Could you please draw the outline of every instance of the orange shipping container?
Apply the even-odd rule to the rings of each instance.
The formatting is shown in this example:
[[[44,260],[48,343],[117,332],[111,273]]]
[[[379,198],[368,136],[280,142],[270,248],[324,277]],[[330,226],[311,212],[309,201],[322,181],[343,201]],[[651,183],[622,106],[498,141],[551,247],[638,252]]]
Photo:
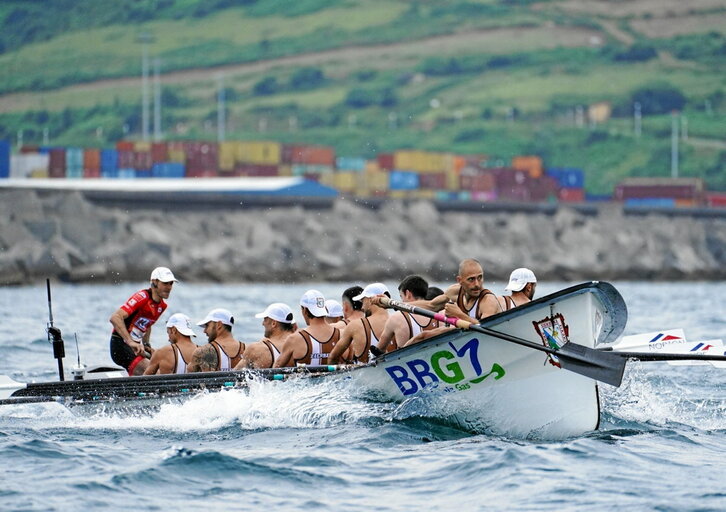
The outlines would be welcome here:
[[[168,145],[164,142],[155,142],[157,143],[152,143],[151,147],[152,163],[161,163],[169,161]]]
[[[134,151],[134,143],[130,141],[118,141],[116,144],[116,149],[119,151]]]
[[[295,145],[293,146],[285,146],[283,156],[283,161],[296,164],[315,165],[329,166],[333,167],[335,164],[335,152],[332,147],[322,146]]]
[[[517,156],[512,159],[512,168],[519,170],[525,171],[533,178],[539,178],[543,173],[543,160],[538,156]]]
[[[83,156],[83,169],[100,169],[100,149],[85,149]]]

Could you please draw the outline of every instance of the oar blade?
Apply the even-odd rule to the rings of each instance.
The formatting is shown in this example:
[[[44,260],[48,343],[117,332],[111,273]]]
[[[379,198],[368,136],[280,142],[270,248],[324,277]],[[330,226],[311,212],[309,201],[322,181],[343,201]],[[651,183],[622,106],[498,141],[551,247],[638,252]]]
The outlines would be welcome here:
[[[616,353],[608,352],[602,352],[572,343],[566,343],[555,354],[559,360],[562,368],[610,385],[617,387],[621,384],[627,360]]]

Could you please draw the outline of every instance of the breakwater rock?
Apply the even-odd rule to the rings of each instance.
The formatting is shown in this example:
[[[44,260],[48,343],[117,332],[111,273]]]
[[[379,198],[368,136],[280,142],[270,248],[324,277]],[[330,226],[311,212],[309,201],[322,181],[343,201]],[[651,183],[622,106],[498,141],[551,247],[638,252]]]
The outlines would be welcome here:
[[[337,200],[330,209],[307,210],[297,206],[253,209],[197,210],[149,208],[110,209],[86,200],[80,192],[39,193],[33,190],[0,191],[0,285],[40,282],[47,277],[70,282],[115,282],[147,279],[151,269],[160,265],[169,266],[184,281],[308,281],[339,280],[360,282],[400,278],[409,273],[419,273],[432,279],[453,280],[460,259],[473,256],[482,262],[487,278],[505,279],[513,267],[530,266],[541,279],[585,280],[626,279],[722,279],[726,277],[726,217],[703,218],[657,214],[627,215],[616,205],[601,207],[596,215],[588,215],[563,207],[552,214],[536,213],[439,212],[431,202],[389,202],[374,210],[347,200]]]

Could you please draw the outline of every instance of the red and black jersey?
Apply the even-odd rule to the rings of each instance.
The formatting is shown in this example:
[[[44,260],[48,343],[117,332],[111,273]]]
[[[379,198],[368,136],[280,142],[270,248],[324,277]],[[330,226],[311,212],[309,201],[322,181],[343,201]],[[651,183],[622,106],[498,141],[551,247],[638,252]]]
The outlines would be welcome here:
[[[144,335],[150,327],[154,324],[167,308],[167,305],[162,298],[158,303],[153,301],[151,289],[139,291],[129,298],[120,308],[130,315],[125,319],[125,325],[131,336],[135,341],[141,341]]]

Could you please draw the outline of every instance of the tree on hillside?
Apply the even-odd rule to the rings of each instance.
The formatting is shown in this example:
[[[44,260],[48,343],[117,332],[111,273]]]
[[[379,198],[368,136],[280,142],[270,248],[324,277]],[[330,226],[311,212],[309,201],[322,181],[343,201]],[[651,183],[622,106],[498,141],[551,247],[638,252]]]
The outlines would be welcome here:
[[[271,76],[267,76],[261,80],[256,83],[253,87],[253,91],[255,95],[271,95],[276,93],[280,90],[280,86],[276,78]]]
[[[677,88],[669,84],[651,84],[636,90],[631,97],[632,103],[639,103],[643,114],[651,115],[668,113],[674,110],[682,110],[686,104],[687,100],[683,93]]]
[[[290,87],[295,90],[306,89],[310,89],[318,87],[326,81],[323,72],[319,68],[308,67],[307,68],[303,68],[295,72],[290,79]]]

